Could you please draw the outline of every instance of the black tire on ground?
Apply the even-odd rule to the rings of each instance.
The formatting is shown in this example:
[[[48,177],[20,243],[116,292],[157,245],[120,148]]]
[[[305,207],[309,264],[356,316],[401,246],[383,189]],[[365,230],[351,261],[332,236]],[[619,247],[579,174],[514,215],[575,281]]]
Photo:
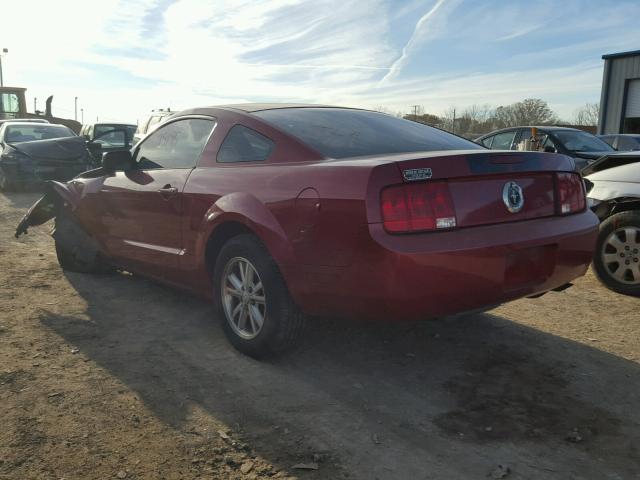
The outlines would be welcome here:
[[[108,273],[113,271],[113,267],[104,258],[98,250],[93,240],[76,221],[72,215],[63,211],[56,217],[53,238],[54,236],[56,254],[59,264],[63,270],[82,273]]]
[[[627,272],[626,283],[615,278],[613,272],[617,271],[615,263],[606,263],[604,259],[604,253],[626,254],[625,258],[621,257],[617,268],[624,268],[629,260],[629,266],[636,265],[636,270],[640,264],[640,245],[636,242],[640,242],[640,211],[626,211],[611,216],[601,223],[593,262],[596,275],[603,284],[612,290],[625,295],[640,296],[640,277],[638,273],[633,281],[632,272]],[[604,245],[614,232],[619,231],[626,227],[636,229],[636,237],[628,249],[622,247],[618,250]],[[624,242],[628,241],[625,233],[619,233],[624,237]]]
[[[244,234],[231,238],[222,248],[215,263],[213,279],[214,296],[217,316],[230,343],[239,351],[254,358],[261,358],[277,356],[295,347],[303,333],[305,317],[294,303],[277,265],[263,244],[254,235]],[[253,338],[244,338],[235,330],[225,311],[223,292],[223,280],[226,284],[227,269],[237,259],[247,260],[255,270],[263,287],[265,307],[262,327]]]

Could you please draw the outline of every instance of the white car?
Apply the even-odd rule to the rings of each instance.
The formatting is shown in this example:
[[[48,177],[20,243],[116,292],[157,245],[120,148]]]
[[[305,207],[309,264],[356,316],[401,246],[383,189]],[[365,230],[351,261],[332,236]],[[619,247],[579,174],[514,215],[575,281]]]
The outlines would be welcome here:
[[[601,222],[594,260],[594,268],[598,277],[608,288],[623,294],[640,296],[640,161],[592,173],[585,177],[590,208],[600,217]]]

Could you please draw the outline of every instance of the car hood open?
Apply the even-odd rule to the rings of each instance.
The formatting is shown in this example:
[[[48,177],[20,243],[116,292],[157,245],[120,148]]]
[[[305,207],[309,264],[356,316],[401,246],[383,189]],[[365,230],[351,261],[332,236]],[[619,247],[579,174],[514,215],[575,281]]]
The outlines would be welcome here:
[[[612,168],[633,163],[640,161],[640,151],[632,151],[628,152],[619,152],[609,153],[600,157],[596,160],[581,170],[581,173],[584,177],[593,173]]]
[[[89,153],[86,146],[86,141],[81,137],[68,137],[64,138],[41,140],[10,144],[14,149],[36,160],[74,161],[86,158]]]

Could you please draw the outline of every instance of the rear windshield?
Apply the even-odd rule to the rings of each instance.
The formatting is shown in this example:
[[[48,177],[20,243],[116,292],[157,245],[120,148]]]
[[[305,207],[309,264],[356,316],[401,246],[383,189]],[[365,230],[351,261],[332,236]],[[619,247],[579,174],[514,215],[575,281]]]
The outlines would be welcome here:
[[[577,152],[588,152],[611,151],[615,150],[611,146],[603,141],[599,138],[589,133],[581,131],[565,130],[557,130],[552,132],[557,137],[567,150]]]
[[[97,137],[100,135],[115,129],[120,130],[127,130],[129,138],[132,138],[133,134],[135,134],[137,127],[136,125],[122,124],[101,124],[95,126],[94,131],[93,138]]]
[[[33,125],[21,125],[7,126],[4,135],[6,143],[17,143],[29,141],[49,139],[69,137],[75,136],[75,133],[65,126],[57,125],[51,125],[34,123]]]
[[[401,119],[377,112],[332,108],[288,108],[259,111],[254,114],[283,131],[296,137],[327,158],[342,158],[386,154],[427,151],[484,149],[475,143],[437,129],[418,123]]]

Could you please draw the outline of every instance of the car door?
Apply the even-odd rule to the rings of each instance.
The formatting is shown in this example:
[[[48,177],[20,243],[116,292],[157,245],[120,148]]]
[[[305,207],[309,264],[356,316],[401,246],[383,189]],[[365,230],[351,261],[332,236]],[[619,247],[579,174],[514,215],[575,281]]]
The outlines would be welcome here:
[[[134,167],[126,171],[119,171],[105,178],[99,193],[102,238],[100,240],[108,255],[118,263],[132,270],[165,280],[170,280],[179,271],[179,259],[183,252],[180,224],[183,213],[183,203],[182,192],[185,184],[215,126],[215,120],[210,117],[183,117],[163,125],[143,140],[134,151]]]

